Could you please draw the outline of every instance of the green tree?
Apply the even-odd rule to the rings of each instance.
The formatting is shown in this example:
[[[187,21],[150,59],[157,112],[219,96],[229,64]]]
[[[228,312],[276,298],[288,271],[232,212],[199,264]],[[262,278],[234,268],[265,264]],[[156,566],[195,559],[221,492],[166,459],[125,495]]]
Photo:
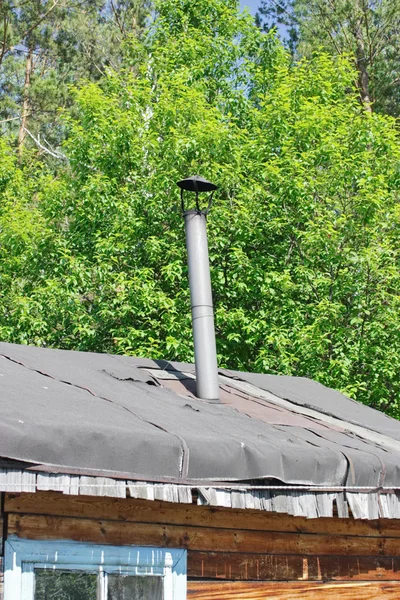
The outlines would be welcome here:
[[[53,570],[48,571],[40,569],[35,571],[35,600],[96,600],[97,596],[97,575],[88,573],[67,571]]]
[[[0,5],[0,115],[3,133],[14,135],[21,151],[28,139],[44,152],[54,153],[53,145],[58,144],[63,137],[63,127],[59,117],[60,110],[71,105],[70,85],[82,78],[98,80],[109,66],[117,69],[123,54],[123,45],[130,35],[138,35],[142,31],[150,6],[149,0],[30,0],[4,0]]]
[[[193,360],[184,235],[176,181],[196,171],[220,185],[209,220],[209,238],[220,366],[311,377],[399,417],[400,413],[399,231],[400,147],[394,119],[366,112],[359,103],[352,64],[342,55],[333,59],[323,53],[293,65],[273,34],[263,35],[247,14],[238,14],[235,0],[164,0],[157,5],[157,17],[145,39],[131,43],[123,69],[76,90],[76,108],[67,123],[68,138],[62,150],[69,158],[55,178],[43,165],[31,174],[3,144],[0,166],[3,175],[0,226],[0,336],[8,341],[181,360]]]
[[[360,98],[368,110],[373,109],[396,116],[400,116],[400,2],[396,0],[262,0],[256,21],[265,30],[280,25],[286,33],[286,43],[295,57],[309,56],[316,50],[324,49],[333,55],[348,54],[352,56],[358,75],[357,79]]]

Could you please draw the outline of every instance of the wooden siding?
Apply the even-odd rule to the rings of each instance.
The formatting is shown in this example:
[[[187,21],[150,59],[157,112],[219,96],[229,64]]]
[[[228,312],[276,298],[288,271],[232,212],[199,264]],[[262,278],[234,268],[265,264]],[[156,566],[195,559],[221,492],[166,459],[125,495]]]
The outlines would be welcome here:
[[[0,600],[3,600],[3,590],[4,585],[3,566],[3,557],[0,557]]]
[[[3,525],[4,523],[2,515],[0,513],[0,600],[3,600],[3,585],[4,581],[3,572]]]
[[[400,597],[400,520],[359,521],[333,518],[308,519],[252,510],[237,510],[131,499],[69,496],[54,492],[41,492],[34,494],[6,494],[5,503],[8,533],[29,539],[66,539],[104,544],[133,544],[188,549],[189,600],[280,599],[299,599],[316,600],[323,596],[325,600],[356,598],[360,600]]]
[[[188,589],[188,600],[322,600],[334,600],[338,599],[343,600],[397,600],[399,596],[399,583],[347,583],[341,584],[291,583],[278,584],[262,583],[235,583],[217,582],[189,582]]]
[[[400,581],[400,559],[388,557],[336,556],[312,556],[286,555],[200,552],[189,551],[189,576],[196,579],[207,579],[273,581],[301,580],[310,581],[350,581],[383,581],[387,580]]]
[[[5,493],[5,512],[45,515],[81,517],[108,520],[117,520],[138,523],[159,523],[206,527],[221,529],[239,529],[288,533],[345,535],[368,537],[400,537],[400,520],[390,519],[370,520],[362,520],[331,518],[308,519],[258,510],[226,509],[217,507],[177,504],[169,502],[86,496],[71,496],[55,492],[38,492],[34,493]]]
[[[119,545],[129,544],[191,549],[197,551],[208,551],[250,553],[280,555],[321,556],[327,555],[362,556],[386,556],[395,557],[400,556],[400,544],[398,538],[365,537],[324,534],[307,535],[296,533],[278,533],[267,531],[251,531],[239,529],[230,530],[180,525],[133,523],[112,521],[67,517],[19,514],[10,513],[8,519],[8,533],[28,539],[70,539],[76,541],[87,541],[97,543]]]

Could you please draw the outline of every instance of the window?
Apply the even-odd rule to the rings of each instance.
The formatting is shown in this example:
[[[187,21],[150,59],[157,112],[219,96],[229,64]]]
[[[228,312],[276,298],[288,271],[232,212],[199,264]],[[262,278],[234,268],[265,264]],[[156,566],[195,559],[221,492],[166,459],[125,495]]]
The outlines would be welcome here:
[[[153,548],[130,546],[114,546],[90,544],[62,541],[40,541],[11,538],[5,543],[4,600],[186,600],[186,550]]]

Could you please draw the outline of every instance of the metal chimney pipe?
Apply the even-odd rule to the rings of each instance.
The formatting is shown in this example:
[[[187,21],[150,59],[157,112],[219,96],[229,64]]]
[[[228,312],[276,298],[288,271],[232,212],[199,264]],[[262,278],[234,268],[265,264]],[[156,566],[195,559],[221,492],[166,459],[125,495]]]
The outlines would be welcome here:
[[[206,225],[206,217],[211,205],[212,194],[217,187],[197,176],[178,183],[181,188],[183,214],[185,226],[192,319],[196,375],[197,397],[214,402],[219,401],[219,387],[215,332],[207,236]],[[183,190],[196,191],[196,210],[185,210],[183,202]],[[198,194],[202,191],[211,191],[207,210],[201,210],[198,203]]]

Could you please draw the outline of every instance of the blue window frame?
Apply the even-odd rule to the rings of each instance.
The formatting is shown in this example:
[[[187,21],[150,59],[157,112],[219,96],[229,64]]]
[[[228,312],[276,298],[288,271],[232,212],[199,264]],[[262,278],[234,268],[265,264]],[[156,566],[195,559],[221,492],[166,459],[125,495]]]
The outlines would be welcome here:
[[[161,582],[157,587],[161,590],[162,600],[186,600],[186,550],[131,546],[115,546],[91,544],[68,541],[47,541],[25,540],[12,536],[5,542],[4,600],[35,600],[35,577],[44,570],[49,572],[58,571],[70,573],[90,573],[96,575],[96,600],[109,600],[109,581],[115,580],[115,575],[133,577],[147,577],[160,578]]]

